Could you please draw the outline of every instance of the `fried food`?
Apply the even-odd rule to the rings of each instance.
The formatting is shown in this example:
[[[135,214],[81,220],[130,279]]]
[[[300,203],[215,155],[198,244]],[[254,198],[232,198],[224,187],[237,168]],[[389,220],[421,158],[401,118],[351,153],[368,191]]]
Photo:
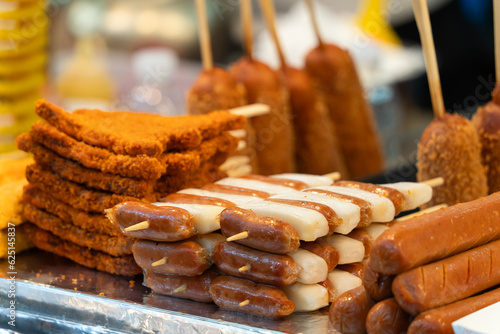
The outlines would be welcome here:
[[[258,165],[257,169],[259,174],[266,175],[283,173],[295,171],[295,141],[291,116],[288,92],[276,72],[261,62],[246,57],[241,59],[232,66],[230,71],[246,88],[249,103],[263,103],[269,105],[271,109],[269,114],[253,117],[250,122],[255,132],[255,143],[254,150]]]
[[[117,204],[127,201],[140,201],[139,199],[132,197],[119,195],[95,190],[90,190],[73,182],[65,180],[35,164],[26,167],[26,176],[29,183],[36,186],[42,191],[50,194],[55,198],[77,209],[89,212],[104,213],[104,210],[112,207]]]
[[[150,157],[158,157],[166,151],[192,149],[197,147],[206,139],[217,137],[224,131],[240,129],[245,127],[246,121],[244,117],[230,114],[226,111],[219,111],[206,115],[168,117],[164,116],[132,112],[105,112],[97,110],[76,110],[70,113],[42,99],[36,102],[35,107],[36,113],[62,132],[78,140],[88,144],[109,150],[117,154],[134,156],[141,155],[146,155]]]
[[[100,170],[106,173],[118,174],[124,177],[138,178],[148,180],[160,178],[164,174],[175,174],[195,171],[205,161],[218,152],[231,151],[237,146],[237,139],[226,133],[201,143],[197,149],[180,152],[166,153],[157,158],[150,157],[143,155],[134,157],[127,155],[115,154],[107,150],[89,145],[74,139],[58,130],[49,124],[37,121],[32,127],[31,131],[16,138],[18,145],[23,142],[32,141],[39,143],[64,157],[80,163],[86,167]]]
[[[112,236],[90,232],[80,228],[70,223],[65,222],[59,218],[35,207],[30,204],[25,204],[23,210],[24,217],[30,222],[42,229],[48,231],[64,240],[72,242],[80,246],[100,251],[115,256],[119,256],[127,254],[132,254],[132,245],[135,239],[123,236],[123,235],[114,237]]]
[[[325,99],[333,126],[337,129],[338,138],[350,178],[356,179],[368,176],[382,171],[384,167],[384,159],[380,139],[378,135],[373,113],[364,95],[363,88],[358,77],[354,63],[348,52],[334,45],[322,44],[310,51],[306,58],[306,68],[313,79],[317,90]]]
[[[488,189],[489,195],[500,190],[500,85],[497,84],[492,94],[493,100],[477,110],[476,114],[472,117],[472,122],[478,134],[482,149],[481,155],[483,164],[487,169]]]
[[[19,149],[33,154],[35,159],[36,163],[49,169],[59,176],[70,181],[82,184],[88,187],[123,195],[140,198],[146,196],[154,191],[155,184],[154,180],[147,180],[123,177],[115,174],[101,172],[100,170],[87,168],[76,162],[62,157],[56,153],[33,141],[29,135],[24,135],[19,138],[17,142]]]
[[[66,222],[93,233],[104,234],[112,236],[120,236],[122,235],[121,231],[102,214],[94,214],[79,210],[76,209],[56,199],[48,193],[44,192],[32,185],[28,185],[24,187],[22,199],[24,203],[28,203],[57,217]]]
[[[428,207],[444,203],[451,205],[470,201],[487,195],[487,180],[485,170],[481,163],[481,146],[475,129],[468,120],[457,114],[445,114],[443,118],[435,118],[425,130],[418,145],[417,164],[417,178],[419,182],[438,177],[444,177],[444,184],[433,189],[432,199],[424,206]]]
[[[17,181],[8,183],[0,186],[0,230],[7,228],[9,223],[17,225],[21,224],[24,220],[22,216],[22,204],[20,203],[22,195],[23,186],[28,183],[25,179]]]
[[[336,130],[330,120],[327,107],[323,100],[315,90],[312,80],[306,71],[297,69],[290,67],[285,67],[281,69],[283,75],[290,94],[290,103],[295,133],[296,143],[296,156],[297,168],[299,173],[313,174],[326,174],[335,171],[339,172],[345,180],[348,176],[345,162],[338,143]]]
[[[141,273],[141,268],[135,262],[132,255],[125,255],[120,257],[116,257],[105,253],[77,245],[69,241],[60,238],[42,229],[31,223],[27,223],[22,226],[29,238],[37,248],[68,258],[81,265],[114,274],[129,276],[137,275]]]

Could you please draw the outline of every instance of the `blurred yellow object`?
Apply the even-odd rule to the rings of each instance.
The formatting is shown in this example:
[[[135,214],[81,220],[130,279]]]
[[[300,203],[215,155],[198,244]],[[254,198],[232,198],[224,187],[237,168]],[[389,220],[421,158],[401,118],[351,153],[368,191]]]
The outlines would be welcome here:
[[[21,116],[30,114],[34,112],[34,104],[36,100],[40,98],[40,94],[37,89],[33,92],[29,92],[25,95],[12,99],[0,98],[0,115],[5,114],[10,114],[16,116]]]
[[[31,54],[36,53],[45,52],[45,48],[47,43],[47,38],[46,33],[35,38],[21,41],[18,44],[14,41],[4,40],[0,39],[0,58],[16,58],[25,56]]]
[[[0,160],[0,187],[6,184],[19,181],[23,181],[25,178],[25,171],[26,167],[34,162],[34,159],[31,157],[24,157],[19,159]]]
[[[0,230],[6,228],[9,223],[16,225],[18,225],[24,222],[22,214],[22,206],[21,201],[23,190],[24,185],[28,184],[27,180],[24,179],[4,184],[0,188]]]
[[[63,103],[67,109],[75,109],[74,104],[90,101],[93,107],[99,106],[104,110],[108,110],[115,97],[115,85],[107,68],[104,59],[102,55],[105,51],[104,40],[97,38],[82,38],[77,41],[74,55],[63,69],[61,74],[57,81],[56,87],[59,94],[64,99]]]
[[[30,73],[30,74],[18,77],[5,79],[5,78],[0,79],[0,96],[5,97],[10,97],[23,95],[29,92],[31,92],[42,86],[45,80],[45,74],[43,70],[38,72]]]
[[[41,119],[34,113],[32,114],[27,116],[20,119],[16,119],[15,123],[11,125],[3,127],[0,127],[0,134],[8,134],[16,136],[24,132],[28,132],[30,129],[32,124],[38,120]]]
[[[27,20],[40,19],[40,15],[45,16],[45,8],[46,4],[44,0],[38,0],[34,1],[17,2],[11,1],[12,5],[5,5],[5,10],[0,11],[0,19],[23,20]]]
[[[10,248],[13,244],[14,246],[16,256],[20,252],[28,249],[34,247],[34,246],[24,232],[23,227],[15,228],[15,246],[12,242],[11,237],[9,237],[9,233],[8,229],[0,230],[0,258],[6,258],[9,254]],[[13,235],[11,231],[11,235]]]
[[[388,14],[387,8],[389,0],[363,0],[358,11],[356,21],[364,32],[373,37],[379,40],[390,44],[401,45],[401,40],[388,23],[387,20],[387,15],[383,15],[384,12]]]
[[[15,76],[26,73],[39,70],[43,70],[46,64],[47,58],[46,53],[36,53],[34,54],[23,57],[10,59],[2,59],[0,62],[0,77]]]

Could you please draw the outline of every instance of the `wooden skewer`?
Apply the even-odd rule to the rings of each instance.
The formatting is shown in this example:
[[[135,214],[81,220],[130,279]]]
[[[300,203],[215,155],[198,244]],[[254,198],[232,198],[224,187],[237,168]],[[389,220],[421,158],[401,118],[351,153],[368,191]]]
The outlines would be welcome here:
[[[251,266],[247,264],[248,265],[243,266],[238,269],[239,272],[247,271],[250,270]]]
[[[124,229],[125,232],[128,232],[141,230],[149,228],[149,223],[148,221],[145,221],[132,225]]]
[[[496,81],[500,83],[500,0],[494,0],[494,23],[495,55],[496,77]]]
[[[322,176],[327,177],[333,180],[333,181],[337,181],[340,180],[341,176],[342,175],[338,172],[334,172],[326,174],[325,174]]]
[[[424,184],[425,184],[433,188],[439,186],[440,186],[444,184],[444,178],[442,177],[439,177],[431,179],[424,181],[420,182]]]
[[[412,214],[407,215],[396,219],[396,221],[400,222],[403,221],[408,220],[415,217],[421,216],[421,215],[436,211],[442,208],[445,208],[449,206],[446,204],[441,204],[422,210],[421,210]]]
[[[424,56],[430,90],[431,98],[435,117],[440,118],[444,116],[445,112],[440,79],[437,62],[429,14],[428,8],[426,0],[412,0],[413,7],[416,21],[419,30]]]
[[[277,49],[278,54],[280,59],[281,65],[282,68],[286,68],[286,62],[282,48],[278,36],[276,28],[275,19],[275,12],[273,2],[272,0],[259,0],[260,6],[266,22],[266,24]]]
[[[161,259],[152,263],[151,266],[155,267],[158,266],[162,265],[166,263],[166,259],[165,257]]]
[[[236,241],[236,240],[245,239],[249,237],[248,231],[244,231],[230,237],[226,239],[227,242]]]
[[[252,7],[251,0],[241,0],[240,4],[241,6],[240,8],[241,12],[242,24],[244,39],[244,43],[246,55],[248,58],[252,59],[253,55],[253,41],[252,26],[253,28],[252,19]]]
[[[198,18],[199,36],[201,53],[203,65],[203,70],[208,71],[213,68],[213,63],[211,46],[210,35],[209,27],[207,19],[206,6],[205,0],[196,0],[196,6]]]
[[[244,301],[240,303],[239,302],[239,306],[245,306],[250,304],[250,302],[248,299]]]
[[[251,104],[239,107],[233,108],[229,110],[231,114],[239,115],[244,116],[248,118],[267,114],[271,111],[270,106],[262,103],[253,103],[255,104]]]
[[[319,45],[323,47],[324,43],[319,31],[318,22],[316,17],[312,0],[305,0],[306,4],[308,8],[308,12],[309,12],[315,34]]]
[[[185,291],[187,289],[187,285],[185,284],[182,285],[174,290],[173,293],[177,293]]]

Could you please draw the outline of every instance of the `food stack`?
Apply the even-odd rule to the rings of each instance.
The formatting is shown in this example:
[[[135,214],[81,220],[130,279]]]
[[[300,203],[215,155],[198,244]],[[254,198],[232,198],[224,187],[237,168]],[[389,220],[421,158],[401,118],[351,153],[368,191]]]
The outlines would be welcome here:
[[[11,1],[3,2],[0,11],[0,153],[10,152],[16,149],[14,142],[16,136],[21,133],[27,131],[36,118],[32,112],[34,102],[39,96],[39,91],[45,79],[46,52],[48,19],[45,13],[45,0],[36,0],[34,1]]]
[[[363,274],[363,287],[347,292],[334,303],[330,311],[330,318],[336,329],[346,333],[388,333],[406,332],[413,333],[453,333],[451,322],[500,300],[500,214],[499,210],[500,194],[496,193],[468,203],[459,204],[401,222],[396,224],[386,231],[375,241]],[[346,316],[345,310],[353,310]]]
[[[374,239],[388,227],[384,223],[391,222],[399,212],[413,209],[429,200],[432,195],[432,188],[426,184],[408,183],[396,183],[384,186],[344,181],[335,183],[328,177],[299,174],[281,174],[270,177],[253,175],[236,178],[225,178],[197,189],[185,189],[170,195],[156,203],[124,202],[112,208],[107,214],[111,221],[123,231],[126,236],[138,238],[133,250],[137,263],[146,270],[146,283],[156,292],[182,298],[214,302],[222,308],[267,317],[283,317],[295,311],[312,311],[326,306],[342,292],[361,285],[360,273],[362,269],[360,264]],[[207,270],[212,263],[225,275]],[[219,229],[224,237],[213,233]]]
[[[123,201],[153,201],[185,186],[197,186],[221,178],[218,168],[229,152],[237,146],[237,140],[226,132],[244,127],[245,119],[222,111],[202,116],[171,117],[129,112],[104,112],[97,110],[79,110],[69,113],[43,99],[36,102],[35,112],[47,121],[34,123],[29,133],[22,134],[15,140],[19,148],[34,155],[35,163],[27,167],[26,174],[29,184],[24,190],[24,216],[30,223],[26,230],[34,244],[39,248],[67,257],[83,265],[116,274],[134,275],[140,272],[132,256],[132,245],[135,239],[123,235],[104,215],[104,211]]]

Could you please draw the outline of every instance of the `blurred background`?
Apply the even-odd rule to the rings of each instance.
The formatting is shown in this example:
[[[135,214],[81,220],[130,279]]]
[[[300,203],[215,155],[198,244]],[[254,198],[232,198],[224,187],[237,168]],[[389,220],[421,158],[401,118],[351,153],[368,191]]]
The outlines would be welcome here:
[[[9,1],[0,3],[0,57],[0,153],[10,152],[14,136],[28,129],[32,121],[27,107],[19,102],[42,96],[69,109],[94,107],[106,110],[122,110],[145,111],[169,115],[185,114],[186,92],[201,70],[196,13],[193,0],[30,0],[9,7]],[[424,128],[433,119],[422,55],[410,0],[315,0],[320,30],[325,40],[348,48],[354,58],[367,93],[375,111],[378,126],[383,136],[389,167],[393,169],[403,168],[416,159],[416,145]],[[493,17],[491,0],[428,0],[446,108],[470,117],[477,107],[489,101],[494,81]],[[218,66],[226,67],[243,55],[242,35],[238,0],[207,0],[208,17],[211,30],[213,57]],[[301,66],[305,55],[316,43],[309,17],[302,0],[274,0],[278,15],[278,33],[291,65]],[[265,28],[256,0],[254,6],[255,53],[258,58],[273,66],[277,65],[276,51]],[[22,71],[36,58],[40,74],[35,77],[25,78]],[[21,77],[25,85],[30,80],[32,89],[10,91]],[[21,32],[22,40],[13,47],[8,48],[14,32]],[[14,56],[5,56],[2,50],[14,50]],[[38,15],[41,9],[45,14],[45,21]],[[24,42],[28,35],[30,43]]]

